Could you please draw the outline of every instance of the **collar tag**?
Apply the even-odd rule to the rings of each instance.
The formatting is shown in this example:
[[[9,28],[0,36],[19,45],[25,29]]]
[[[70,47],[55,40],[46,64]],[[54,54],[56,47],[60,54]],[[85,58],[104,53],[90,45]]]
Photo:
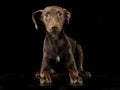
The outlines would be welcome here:
[[[60,62],[60,57],[58,55],[56,58],[57,63],[58,62]]]

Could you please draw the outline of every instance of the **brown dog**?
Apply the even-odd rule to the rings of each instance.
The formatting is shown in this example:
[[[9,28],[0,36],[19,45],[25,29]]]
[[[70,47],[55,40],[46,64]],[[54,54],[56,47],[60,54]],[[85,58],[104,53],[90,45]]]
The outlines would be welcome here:
[[[39,18],[44,24],[46,28],[46,36],[44,40],[43,51],[43,58],[41,66],[40,75],[40,83],[42,84],[49,83],[47,84],[52,83],[51,77],[51,73],[52,74],[58,71],[59,71],[63,73],[69,73],[70,81],[71,84],[83,84],[82,76],[83,70],[83,52],[81,46],[74,40],[69,37],[64,33],[65,25],[66,23],[69,24],[69,19],[70,21],[71,16],[70,12],[69,12],[65,9],[58,6],[49,6],[42,10],[39,10],[33,13],[32,15],[32,19],[35,25],[35,28],[38,29],[37,23],[34,17],[34,15],[38,14],[38,13],[40,14],[40,18]],[[75,60],[74,55],[77,51],[79,59],[80,60]],[[90,73],[88,72],[86,72],[86,75],[90,77]]]

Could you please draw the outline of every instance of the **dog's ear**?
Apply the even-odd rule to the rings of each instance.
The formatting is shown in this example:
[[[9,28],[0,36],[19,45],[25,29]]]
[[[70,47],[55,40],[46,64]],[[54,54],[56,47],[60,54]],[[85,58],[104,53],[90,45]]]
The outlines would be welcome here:
[[[36,29],[38,30],[38,26],[36,20],[35,19],[35,15],[39,13],[41,19],[41,15],[43,10],[38,10],[34,12],[33,12],[32,16],[32,20],[34,24]]]
[[[63,9],[65,13],[65,15],[68,25],[71,17],[71,13],[67,10],[63,8]]]

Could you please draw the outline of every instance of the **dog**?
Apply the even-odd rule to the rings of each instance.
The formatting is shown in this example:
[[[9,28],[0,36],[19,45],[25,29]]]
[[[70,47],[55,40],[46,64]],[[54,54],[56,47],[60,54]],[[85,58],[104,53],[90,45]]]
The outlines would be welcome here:
[[[65,26],[68,25],[71,17],[71,13],[67,10],[66,9],[59,6],[47,6],[42,10],[38,10],[34,12],[33,12],[32,16],[32,20],[34,24],[36,29],[38,29],[38,27],[37,23],[35,19],[35,15],[38,14],[39,14],[40,17],[39,18],[43,23],[46,29],[46,34],[43,45],[43,57],[41,65],[40,74],[39,72],[40,78],[40,83],[43,84],[51,84],[52,82],[51,75],[57,72],[57,71],[68,74],[70,79],[70,83],[73,84],[78,84],[82,85],[83,83],[83,78],[82,80],[83,72],[83,51],[81,45],[79,44],[74,40],[66,35],[64,31],[65,30]],[[76,60],[75,57],[74,58],[76,51],[78,54],[79,60]],[[85,72],[85,75],[89,77],[91,77],[91,76],[90,72]]]

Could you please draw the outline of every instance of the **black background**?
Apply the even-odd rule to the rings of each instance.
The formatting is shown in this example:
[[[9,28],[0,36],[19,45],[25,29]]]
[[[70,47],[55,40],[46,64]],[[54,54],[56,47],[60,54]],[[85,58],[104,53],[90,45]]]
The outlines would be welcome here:
[[[113,38],[114,33],[113,32],[115,28],[113,30],[114,24],[114,22],[111,22],[111,9],[112,5],[109,4],[109,1],[103,1],[73,0],[75,1],[69,0],[32,0],[28,2],[21,1],[17,1],[15,5],[12,9],[13,13],[7,13],[7,18],[5,19],[9,22],[7,19],[11,14],[12,18],[9,23],[11,27],[12,26],[11,30],[6,33],[8,37],[6,40],[5,45],[6,45],[3,51],[5,51],[3,53],[7,56],[4,56],[2,69],[0,73],[1,73],[0,79],[1,83],[0,89],[2,90],[15,87],[19,87],[23,88],[26,87],[30,89],[35,87],[34,86],[32,80],[34,77],[34,74],[40,69],[40,65],[42,57],[42,47],[43,41],[45,34],[43,27],[43,24],[39,21],[38,20],[39,26],[39,30],[37,31],[34,27],[34,25],[32,21],[31,16],[33,12],[39,9],[42,9],[47,6],[52,5],[58,5],[66,9],[71,12],[72,16],[67,30],[65,31],[67,35],[78,41],[81,45],[83,49],[84,53],[84,69],[91,72],[93,76],[93,81],[92,83],[99,87],[104,86],[99,89],[103,90],[114,89],[112,90],[119,89],[120,89],[118,86],[120,86],[119,77],[119,65],[117,55],[114,51],[118,45],[115,43],[115,39],[118,39],[116,34],[114,39]],[[11,38],[14,34],[16,31],[16,37]],[[16,38],[16,45],[12,43],[15,43],[15,38]],[[5,30],[6,29],[10,28],[5,26]],[[16,47],[16,51],[12,50]],[[102,78],[102,82],[98,80]],[[8,83],[12,83],[13,84],[8,84]],[[29,83],[30,78],[31,80]],[[12,85],[15,84],[16,86]],[[40,88],[39,86],[36,87]]]

